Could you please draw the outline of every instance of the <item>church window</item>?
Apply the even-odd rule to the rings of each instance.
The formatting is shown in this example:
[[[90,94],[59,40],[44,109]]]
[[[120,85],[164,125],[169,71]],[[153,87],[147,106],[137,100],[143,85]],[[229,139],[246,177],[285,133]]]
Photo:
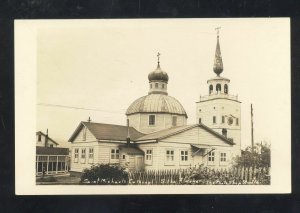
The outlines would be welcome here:
[[[222,123],[225,123],[225,116],[222,116]]]
[[[172,126],[176,126],[177,124],[177,116],[173,116],[172,119]]]
[[[199,124],[201,124],[201,118],[199,118]]]
[[[93,163],[94,155],[94,149],[93,148],[89,148],[89,163]]]
[[[50,144],[50,148],[53,148],[53,144]]]
[[[150,88],[152,89],[152,84],[150,84]]]
[[[167,162],[174,161],[174,150],[166,150],[166,160]]]
[[[155,115],[149,115],[149,125],[155,125]]]
[[[84,147],[81,151],[81,163],[85,163],[86,159],[86,150]]]
[[[126,155],[123,154],[122,158],[125,159],[126,159]]]
[[[155,88],[158,88],[158,83],[155,83]]]
[[[237,127],[239,124],[239,120],[240,119],[236,118],[236,123]]]
[[[162,84],[162,88],[164,89],[164,84]]]
[[[215,153],[216,152],[212,151],[210,153],[209,151],[208,158],[209,163],[210,162],[214,162],[215,158]]]
[[[221,92],[221,84],[217,84],[216,86],[216,90],[217,92]]]
[[[74,153],[74,163],[78,163],[79,151],[79,149],[77,148],[75,148]]]
[[[213,85],[210,85],[209,88],[209,94],[211,94],[213,90]]]
[[[111,149],[111,159],[119,159],[119,149]]]
[[[228,85],[226,83],[224,86],[224,93],[228,94]]]
[[[216,124],[216,116],[213,116],[213,124]]]
[[[188,161],[188,151],[183,151],[182,149],[181,154],[181,161]]]
[[[220,161],[222,162],[226,162],[226,153],[220,153]]]
[[[148,165],[152,163],[152,149],[148,149],[147,151],[146,149],[145,161]]]
[[[38,142],[41,142],[41,135],[39,133],[38,138]]]

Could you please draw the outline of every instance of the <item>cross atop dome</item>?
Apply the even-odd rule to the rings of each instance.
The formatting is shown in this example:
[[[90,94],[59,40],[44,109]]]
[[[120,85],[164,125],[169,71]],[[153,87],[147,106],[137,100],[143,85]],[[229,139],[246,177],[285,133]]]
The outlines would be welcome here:
[[[158,61],[158,67],[160,67],[160,55],[161,55],[158,51],[157,55]]]

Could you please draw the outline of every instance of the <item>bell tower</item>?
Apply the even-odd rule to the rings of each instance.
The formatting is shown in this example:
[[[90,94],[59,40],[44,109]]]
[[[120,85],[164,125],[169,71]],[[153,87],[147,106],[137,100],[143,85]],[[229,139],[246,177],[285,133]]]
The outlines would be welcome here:
[[[221,53],[219,38],[219,31],[220,27],[216,28],[217,32],[217,42],[214,61],[213,70],[216,76],[208,80],[207,79],[208,91],[208,95],[200,96],[200,100],[196,104],[196,115],[197,123],[201,123],[209,127],[215,131],[230,139],[235,143],[234,148],[234,155],[240,155],[241,151],[241,103],[238,99],[238,95],[231,95],[229,92],[230,80],[220,75],[223,71],[223,63]]]

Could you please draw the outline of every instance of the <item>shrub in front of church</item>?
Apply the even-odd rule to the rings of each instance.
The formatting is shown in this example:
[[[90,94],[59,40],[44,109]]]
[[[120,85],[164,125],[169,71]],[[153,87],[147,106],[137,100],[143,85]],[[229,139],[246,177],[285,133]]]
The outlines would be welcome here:
[[[81,177],[81,183],[84,184],[90,184],[111,185],[120,185],[128,184],[129,179],[128,176],[128,172],[126,172],[124,168],[120,167],[119,165],[111,164],[97,164],[99,165],[94,165],[89,169],[85,169]]]

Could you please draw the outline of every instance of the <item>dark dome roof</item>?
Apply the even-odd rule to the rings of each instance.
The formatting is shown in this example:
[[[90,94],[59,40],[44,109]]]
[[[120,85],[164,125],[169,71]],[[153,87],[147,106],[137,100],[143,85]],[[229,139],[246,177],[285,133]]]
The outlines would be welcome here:
[[[163,81],[168,82],[169,78],[167,73],[160,68],[160,67],[158,63],[157,69],[153,71],[150,74],[149,72],[148,79],[150,81]]]
[[[159,94],[149,94],[151,95],[144,96],[136,100],[131,104],[127,110],[126,115],[128,115],[138,113],[168,113],[172,114],[183,115],[187,118],[187,115],[183,107],[178,100],[177,100],[173,97],[167,95]]]

